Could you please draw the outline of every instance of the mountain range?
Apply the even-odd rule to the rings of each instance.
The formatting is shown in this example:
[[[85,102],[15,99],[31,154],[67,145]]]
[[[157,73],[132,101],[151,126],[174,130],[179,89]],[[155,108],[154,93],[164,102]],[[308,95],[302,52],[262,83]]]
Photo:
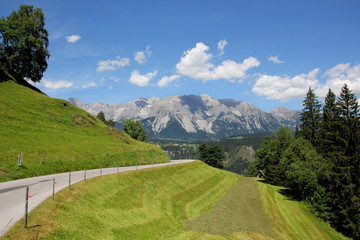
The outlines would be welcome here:
[[[295,127],[300,121],[300,111],[295,111],[281,107],[275,109],[269,112],[265,112],[252,104],[247,102],[230,99],[216,99],[204,94],[199,96],[195,95],[173,96],[160,98],[156,97],[146,99],[140,98],[125,104],[121,103],[115,104],[106,104],[99,101],[88,104],[83,104],[80,100],[73,97],[69,99],[70,103],[85,110],[91,114],[96,115],[101,111],[105,114],[106,119],[113,119],[116,123],[116,127],[121,129],[123,121],[128,118],[140,121],[148,134],[152,137],[179,139],[203,139],[227,137],[252,133],[276,131],[282,125],[295,129]]]

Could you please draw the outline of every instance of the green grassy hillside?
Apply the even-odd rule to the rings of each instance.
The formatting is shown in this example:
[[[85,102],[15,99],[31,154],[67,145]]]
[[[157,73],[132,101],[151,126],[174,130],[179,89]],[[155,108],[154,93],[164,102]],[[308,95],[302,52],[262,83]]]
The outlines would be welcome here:
[[[156,146],[136,141],[117,129],[108,127],[92,115],[72,105],[67,101],[59,99],[54,99],[10,81],[0,83],[0,182],[3,181],[52,173],[96,168],[100,167],[121,166],[169,161],[167,157],[161,149]],[[17,167],[18,153],[22,151],[22,167]]]
[[[279,188],[261,183],[254,179],[241,177],[235,174],[210,167],[200,162],[196,162],[135,171],[94,178],[74,185],[72,189],[64,189],[55,196],[55,201],[48,199],[30,214],[28,222],[29,228],[23,229],[23,221],[18,222],[4,237],[4,239],[136,239],[285,239],[346,239],[320,220],[311,215],[303,205],[280,194]]]

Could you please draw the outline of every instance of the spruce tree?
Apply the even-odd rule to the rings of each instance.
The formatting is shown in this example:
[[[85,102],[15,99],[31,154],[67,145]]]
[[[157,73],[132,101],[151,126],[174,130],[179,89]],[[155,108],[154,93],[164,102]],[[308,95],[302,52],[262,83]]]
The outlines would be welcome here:
[[[342,126],[340,134],[342,137],[345,143],[342,149],[342,154],[333,154],[332,156],[331,183],[329,187],[329,196],[332,200],[331,209],[332,218],[331,220],[333,225],[345,235],[356,239],[360,239],[360,203],[359,180],[359,144],[358,140],[359,126],[359,110],[357,98],[355,96],[346,84],[342,88],[337,103],[340,110],[340,117]]]
[[[304,139],[309,141],[311,142],[313,146],[317,146],[317,141],[321,118],[320,109],[321,111],[321,105],[316,95],[310,86],[309,89],[303,102],[304,109],[302,110],[301,117],[301,123],[300,128],[301,134]]]
[[[344,155],[344,151],[346,148],[346,141],[343,137],[342,134],[344,126],[343,126],[340,115],[341,115],[340,109],[336,101],[336,95],[330,88],[325,98],[323,109],[322,120],[320,125],[319,138],[319,151],[326,159],[330,160],[333,158],[337,159],[333,155]]]

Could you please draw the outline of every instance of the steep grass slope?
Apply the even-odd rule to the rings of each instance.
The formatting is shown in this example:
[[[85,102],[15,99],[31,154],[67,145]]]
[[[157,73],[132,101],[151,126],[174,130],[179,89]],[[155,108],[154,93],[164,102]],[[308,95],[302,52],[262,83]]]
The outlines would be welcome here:
[[[3,181],[52,173],[96,168],[100,167],[121,166],[169,161],[167,157],[161,149],[156,146],[136,141],[117,129],[108,127],[92,115],[72,105],[67,101],[59,99],[54,99],[10,81],[0,83],[0,181]],[[22,167],[17,167],[18,153],[22,151]]]
[[[314,217],[298,202],[290,202],[279,193],[277,188],[269,185],[264,185],[253,179],[245,178],[229,172],[212,168],[200,162],[196,162],[130,172],[100,177],[76,184],[71,190],[65,189],[57,194],[54,201],[49,199],[31,213],[28,222],[29,228],[24,230],[22,221],[18,223],[5,235],[3,239],[148,239],[345,239],[331,228]]]

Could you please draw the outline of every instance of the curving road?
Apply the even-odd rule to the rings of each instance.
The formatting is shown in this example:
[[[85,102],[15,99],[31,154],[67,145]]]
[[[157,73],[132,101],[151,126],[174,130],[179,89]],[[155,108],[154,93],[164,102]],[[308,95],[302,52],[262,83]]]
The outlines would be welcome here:
[[[53,180],[55,177],[55,193],[64,188],[69,186],[69,173],[59,173],[61,174],[56,174],[30,178],[17,180],[1,183],[0,184],[0,237],[4,235],[12,226],[24,216],[25,208],[25,203],[26,187],[29,186],[29,198],[28,202],[29,212],[43,202],[43,201],[52,196],[53,190]],[[95,169],[86,171],[86,179],[92,178],[101,175],[113,174],[118,172],[122,172],[153,167],[184,163],[193,161],[195,160],[171,160],[171,162],[167,163],[134,166],[113,168]],[[84,180],[85,175],[85,171],[71,172],[71,184],[73,184]]]

